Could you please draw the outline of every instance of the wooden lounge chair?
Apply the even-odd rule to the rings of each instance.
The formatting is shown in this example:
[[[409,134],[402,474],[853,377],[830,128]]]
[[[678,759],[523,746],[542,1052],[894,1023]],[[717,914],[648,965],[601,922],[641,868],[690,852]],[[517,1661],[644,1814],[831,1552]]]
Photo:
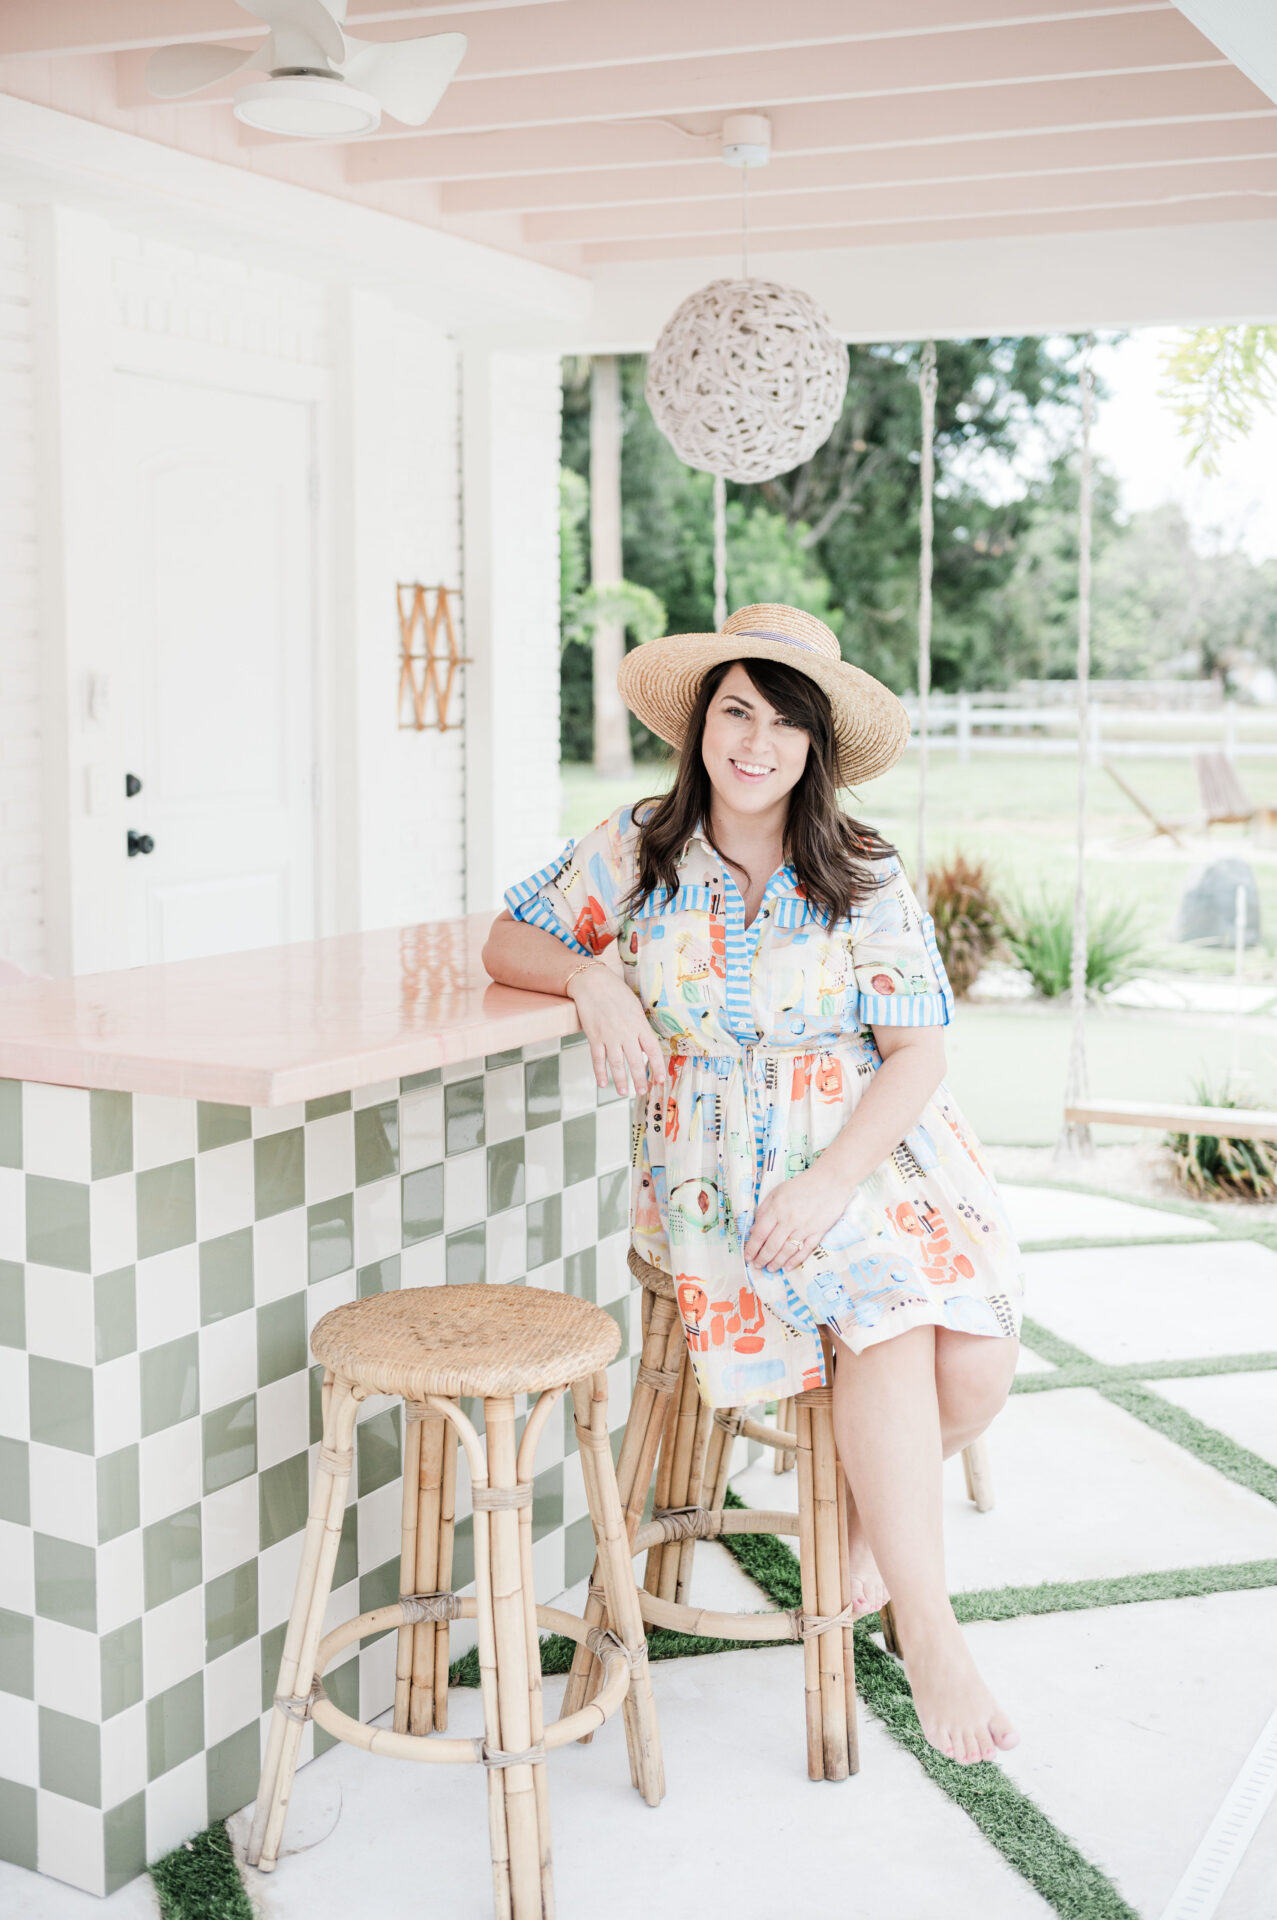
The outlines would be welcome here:
[[[1195,761],[1200,800],[1207,828],[1219,824],[1257,824],[1270,830],[1277,815],[1277,809],[1257,806],[1251,799],[1239,777],[1235,764],[1222,751],[1197,754]]]
[[[1151,824],[1154,838],[1161,836],[1169,837],[1177,847],[1184,847],[1178,834],[1189,824],[1181,821],[1173,823],[1160,818],[1144,800],[1117,771],[1113,764],[1106,759],[1101,764],[1121,790],[1132,802]]]

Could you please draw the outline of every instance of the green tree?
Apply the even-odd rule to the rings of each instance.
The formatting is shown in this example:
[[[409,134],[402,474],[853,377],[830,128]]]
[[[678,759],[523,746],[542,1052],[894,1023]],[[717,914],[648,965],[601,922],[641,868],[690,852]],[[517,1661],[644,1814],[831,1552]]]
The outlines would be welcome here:
[[[1257,412],[1277,407],[1277,326],[1237,325],[1190,330],[1180,335],[1163,355],[1164,384],[1161,391],[1178,416],[1181,432],[1190,440],[1189,463],[1196,462],[1207,475],[1217,474],[1223,445],[1249,435]]]

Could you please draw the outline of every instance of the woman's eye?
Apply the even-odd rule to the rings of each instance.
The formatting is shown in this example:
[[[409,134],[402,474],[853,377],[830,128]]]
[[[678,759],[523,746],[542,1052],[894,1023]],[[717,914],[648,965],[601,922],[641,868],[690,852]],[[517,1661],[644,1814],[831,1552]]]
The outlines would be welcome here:
[[[733,705],[726,707],[725,711],[729,717],[738,718],[744,718],[748,717],[744,709],[738,706]]]

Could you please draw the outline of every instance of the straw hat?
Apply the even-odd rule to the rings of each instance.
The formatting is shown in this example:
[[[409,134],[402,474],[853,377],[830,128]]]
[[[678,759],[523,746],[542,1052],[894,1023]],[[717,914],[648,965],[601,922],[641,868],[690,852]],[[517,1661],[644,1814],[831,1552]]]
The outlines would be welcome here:
[[[659,737],[681,748],[702,679],[715,664],[742,658],[769,659],[806,675],[824,689],[832,706],[841,785],[854,785],[884,773],[902,756],[910,734],[910,719],[901,701],[876,678],[841,659],[839,644],[829,627],[810,613],[785,605],[749,605],[730,615],[719,633],[670,635],[647,641],[626,655],[618,674],[618,687],[628,707]]]

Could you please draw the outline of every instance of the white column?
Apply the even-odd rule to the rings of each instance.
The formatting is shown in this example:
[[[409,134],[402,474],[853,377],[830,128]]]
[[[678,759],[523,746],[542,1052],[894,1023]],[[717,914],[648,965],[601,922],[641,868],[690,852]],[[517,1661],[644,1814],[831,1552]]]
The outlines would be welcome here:
[[[121,729],[125,693],[115,616],[115,560],[118,549],[113,510],[117,481],[113,466],[115,383],[111,360],[112,323],[111,228],[102,219],[79,208],[53,204],[32,208],[30,222],[36,415],[35,473],[41,648],[42,821],[44,838],[45,966],[53,974],[103,970],[128,964],[128,859]]]
[[[590,500],[591,582],[598,587],[618,584],[623,576],[621,498],[622,413],[618,359],[613,354],[593,357],[591,380]],[[628,713],[615,683],[625,651],[625,629],[621,622],[599,623],[593,641],[594,768],[600,775],[625,776],[633,772]]]
[[[462,464],[466,634],[469,653],[467,767],[468,905],[471,911],[495,910],[505,887],[545,862],[560,844],[559,717],[559,544],[558,485],[561,420],[561,381],[558,357],[547,353],[516,353],[463,343]]]

